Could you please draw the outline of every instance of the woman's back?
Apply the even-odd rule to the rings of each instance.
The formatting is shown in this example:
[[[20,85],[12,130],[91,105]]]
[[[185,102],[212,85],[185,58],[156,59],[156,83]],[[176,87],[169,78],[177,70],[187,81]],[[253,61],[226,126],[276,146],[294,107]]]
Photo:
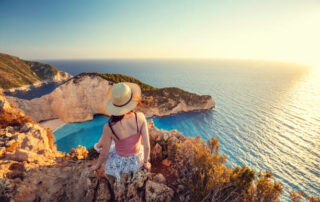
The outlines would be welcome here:
[[[113,131],[113,135],[115,140],[119,140],[124,139],[141,132],[141,127],[144,122],[144,115],[141,113],[129,113],[124,116],[123,119],[114,123],[111,120],[111,126]],[[108,129],[111,130],[111,129],[108,123],[104,127],[110,128]]]
[[[139,124],[138,119],[141,119],[145,117],[140,115],[139,118],[137,113],[130,113],[120,121],[119,121],[114,124],[111,123],[113,122],[109,122],[107,127],[110,129],[115,137],[114,137],[116,153],[121,156],[129,156],[137,154],[139,151],[141,143],[141,130],[139,126],[142,124]],[[140,123],[144,123],[144,120],[140,120]],[[117,126],[117,133],[116,131],[114,126]]]

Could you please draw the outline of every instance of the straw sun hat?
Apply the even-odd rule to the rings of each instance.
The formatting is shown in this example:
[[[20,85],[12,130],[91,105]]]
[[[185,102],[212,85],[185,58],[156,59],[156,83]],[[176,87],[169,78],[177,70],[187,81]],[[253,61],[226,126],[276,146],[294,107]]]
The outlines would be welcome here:
[[[122,82],[117,84],[116,84],[110,88],[107,94],[106,111],[110,114],[116,116],[124,115],[134,109],[137,105],[138,104],[141,97],[141,90],[139,86],[137,84],[133,83],[126,82]]]

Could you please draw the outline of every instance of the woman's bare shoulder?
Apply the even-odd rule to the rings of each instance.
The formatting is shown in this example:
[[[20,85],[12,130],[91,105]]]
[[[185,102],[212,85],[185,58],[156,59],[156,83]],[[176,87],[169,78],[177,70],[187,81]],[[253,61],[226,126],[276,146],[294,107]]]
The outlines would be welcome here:
[[[110,129],[108,122],[104,124],[103,128],[103,132],[108,132]]]
[[[139,120],[145,120],[146,118],[143,112],[137,112],[137,116]]]

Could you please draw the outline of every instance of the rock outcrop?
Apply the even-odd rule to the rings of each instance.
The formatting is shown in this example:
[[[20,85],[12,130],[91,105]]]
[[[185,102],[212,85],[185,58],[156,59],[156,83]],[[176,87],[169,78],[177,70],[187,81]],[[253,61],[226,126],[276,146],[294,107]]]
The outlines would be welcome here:
[[[9,91],[11,92],[17,90],[26,90],[32,86],[39,86],[43,84],[55,82],[53,83],[60,83],[67,80],[71,78],[72,76],[65,72],[58,70],[53,66],[51,65],[38,62],[30,61],[26,61],[21,59],[17,57],[6,54],[0,53],[0,88],[5,89],[5,92]]]
[[[25,61],[30,67],[33,72],[35,72],[38,77],[43,81],[48,82],[55,82],[59,83],[67,80],[71,78],[72,76],[66,72],[61,71],[57,69],[53,66],[51,65],[38,62],[30,61]]]
[[[181,112],[188,112],[190,111],[212,109],[216,106],[211,96],[207,95],[202,96],[184,91],[178,88],[165,88],[157,89],[143,83],[131,77],[127,77],[120,75],[116,75],[124,80],[115,80],[113,76],[95,73],[83,73],[69,80],[49,94],[41,97],[30,100],[26,100],[10,97],[8,99],[17,104],[19,108],[23,110],[27,115],[31,117],[36,121],[43,121],[58,118],[66,122],[79,122],[92,120],[94,114],[103,114],[108,115],[105,110],[106,96],[108,90],[112,85],[118,81],[128,81],[138,83],[142,89],[142,105],[137,110],[146,113],[146,117],[159,116],[164,116],[174,114]]]
[[[61,152],[57,151],[56,146],[53,145],[54,137],[50,130],[42,127],[37,123],[33,122],[30,118],[26,117],[22,111],[9,104],[4,97],[0,94],[0,159],[6,163],[0,163],[0,177],[4,178],[9,176],[13,177],[17,174],[14,171],[17,166],[19,171],[36,166],[51,165],[55,164],[57,159],[65,155]],[[14,170],[11,172],[6,172],[9,170]]]

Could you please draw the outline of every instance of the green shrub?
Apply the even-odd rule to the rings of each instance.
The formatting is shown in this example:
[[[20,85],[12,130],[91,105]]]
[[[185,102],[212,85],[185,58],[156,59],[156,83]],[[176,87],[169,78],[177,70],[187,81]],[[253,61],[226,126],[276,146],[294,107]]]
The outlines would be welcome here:
[[[8,112],[4,111],[6,112],[0,112],[0,128],[4,128],[10,126],[14,127],[17,126],[21,127],[22,126],[26,123],[33,123],[32,119],[30,117],[26,116],[22,116],[21,114],[13,112]]]
[[[85,72],[78,75],[73,78],[73,81],[76,82],[84,76],[99,76],[102,78],[115,83],[124,82],[128,82],[135,83],[139,85],[142,91],[142,92],[155,90],[158,89],[150,85],[144,83],[139,80],[132,77],[120,74],[113,74],[105,73],[107,74],[97,73],[93,73]]]
[[[47,128],[47,135],[49,143],[50,150],[51,148],[52,150],[55,146],[54,145],[55,137],[53,133],[52,129]]]
[[[277,201],[282,191],[282,187],[279,183],[274,181],[270,172],[266,171],[266,174],[259,173],[257,180],[255,182],[255,172],[245,166],[232,168],[225,166],[226,156],[219,154],[218,138],[213,138],[205,144],[199,137],[196,138],[187,138],[184,142],[177,145],[176,155],[174,160],[178,170],[180,171],[183,182],[187,187],[191,201]]]

